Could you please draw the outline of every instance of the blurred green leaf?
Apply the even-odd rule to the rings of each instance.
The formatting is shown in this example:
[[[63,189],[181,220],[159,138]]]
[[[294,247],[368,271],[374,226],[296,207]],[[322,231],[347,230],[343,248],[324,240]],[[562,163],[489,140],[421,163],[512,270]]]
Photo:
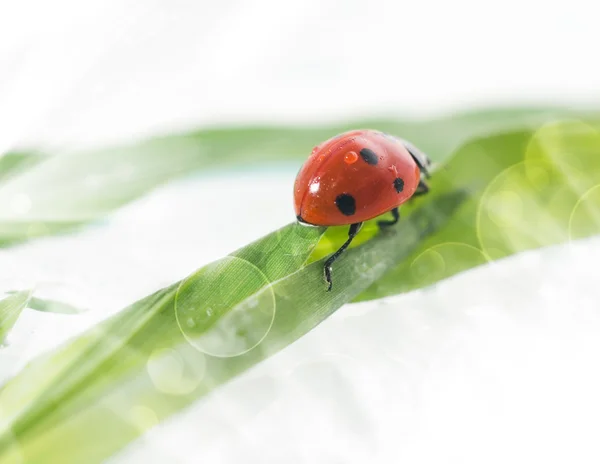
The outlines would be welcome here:
[[[0,183],[5,182],[11,177],[19,173],[31,168],[45,159],[45,157],[36,153],[14,152],[15,153],[10,153],[0,156]]]
[[[47,312],[66,314],[79,314],[81,310],[71,305],[61,302],[36,298],[32,296],[33,292],[30,290],[22,290],[18,291],[5,291],[0,297],[0,350],[6,342],[7,337],[23,311],[27,308]],[[0,407],[0,414],[3,412]]]
[[[305,261],[323,233],[323,229],[289,225],[205,268],[181,282],[140,301],[57,350],[34,361],[0,390],[1,429],[0,450],[20,456],[27,462],[45,463],[59,455],[62,463],[97,462],[109,456],[155,423],[140,421],[136,411],[149,411],[150,417],[160,420],[183,408],[224,382],[291,343],[307,332],[381,276],[415,247],[424,236],[433,233],[449,219],[464,199],[462,192],[450,192],[408,217],[397,229],[380,235],[360,249],[348,252],[343,263],[336,267],[334,289],[327,294],[322,274],[323,261],[304,266]]]
[[[31,291],[20,291],[13,294],[8,294],[8,296],[3,296],[0,300],[0,344],[5,340],[5,338],[16,322],[23,309],[26,309],[31,296]]]
[[[468,269],[523,251],[552,245],[600,233],[600,123],[591,124],[577,120],[566,120],[544,125],[536,131],[522,131],[488,137],[468,143],[456,155],[444,170],[436,173],[436,179],[432,180],[432,201],[436,201],[436,196],[450,188],[463,187],[470,192],[469,200],[453,219],[434,235],[427,238],[400,264],[360,295],[356,301],[378,298],[424,287]]]
[[[84,309],[76,307],[68,303],[46,298],[40,298],[32,296],[32,291],[26,292],[30,295],[26,305],[27,308],[43,312],[62,314],[78,314],[86,311]],[[16,295],[19,291],[6,291],[6,295]]]
[[[380,297],[427,286],[456,273],[521,251],[597,234],[600,230],[600,141],[598,120],[566,120],[528,127],[517,124],[518,116],[512,115],[517,130],[506,131],[508,118],[499,117],[503,131],[483,136],[479,119],[473,118],[471,136],[480,134],[456,150],[449,145],[433,156],[444,161],[431,180],[431,193],[402,207],[402,221],[390,231],[379,232],[372,221],[367,224],[355,244],[334,266],[334,291],[326,294],[322,274],[323,259],[344,241],[348,228],[308,228],[291,224],[202,269],[195,274],[136,303],[58,349],[39,358],[0,389],[0,459],[11,454],[29,462],[50,462],[59,455],[62,463],[101,461],[160,421],[192,403],[236,375],[298,339],[346,302]],[[296,146],[286,131],[264,138],[279,146],[265,153],[279,153],[283,146]],[[250,131],[245,139],[254,141],[245,150],[264,149],[259,132]],[[216,135],[205,132],[205,142]],[[392,127],[374,126],[397,133]],[[222,145],[238,143],[227,138]]]
[[[60,314],[79,314],[85,311],[85,309],[79,308],[67,303],[50,299],[43,298],[32,297],[27,305],[29,309],[37,310],[37,311]]]
[[[143,140],[117,146],[84,151],[46,154],[25,151],[6,154],[0,158],[0,246],[7,246],[19,242],[71,230],[102,218],[109,213],[170,180],[209,168],[243,169],[250,164],[267,163],[292,163],[299,167],[315,144],[337,133],[356,127],[373,127],[399,135],[412,141],[437,160],[442,160],[468,140],[509,130],[534,128],[545,122],[576,113],[565,108],[518,108],[477,111],[420,121],[367,120],[314,127],[256,127],[200,130]]]

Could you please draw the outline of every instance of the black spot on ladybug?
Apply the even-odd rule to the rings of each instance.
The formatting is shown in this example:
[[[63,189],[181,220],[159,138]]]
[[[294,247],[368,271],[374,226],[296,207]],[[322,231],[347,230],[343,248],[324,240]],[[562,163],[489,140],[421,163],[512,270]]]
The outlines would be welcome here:
[[[397,193],[401,193],[403,191],[404,187],[404,183],[403,179],[399,178],[396,178],[394,181],[394,187],[397,192]]]
[[[356,209],[356,205],[354,197],[352,195],[344,193],[337,196],[335,201],[336,205],[342,214],[349,216],[355,214]]]
[[[375,152],[368,148],[364,148],[360,150],[360,155],[365,162],[370,165],[377,165],[378,161],[378,157]]]

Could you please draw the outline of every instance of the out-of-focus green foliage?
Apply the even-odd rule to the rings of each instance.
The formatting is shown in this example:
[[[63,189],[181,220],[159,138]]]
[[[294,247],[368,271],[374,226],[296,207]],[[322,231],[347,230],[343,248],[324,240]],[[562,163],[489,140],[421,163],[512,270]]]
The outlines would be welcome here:
[[[322,273],[323,261],[307,265],[306,261],[324,230],[291,224],[217,262],[204,267],[187,279],[142,300],[55,351],[39,358],[0,389],[0,457],[17,456],[27,462],[46,463],[60,456],[61,463],[98,462],[109,456],[155,423],[188,405],[229,379],[298,339],[398,263],[426,236],[433,234],[449,220],[465,199],[464,192],[452,191],[414,213],[396,228],[346,254],[344,265],[337,267],[333,292],[327,293]],[[153,419],[147,422],[138,417],[141,410]]]
[[[346,302],[376,298],[426,286],[456,273],[528,249],[563,242],[597,233],[600,229],[600,125],[594,118],[563,120],[544,124],[518,123],[525,113],[491,113],[486,131],[483,116],[461,119],[462,126],[447,122],[448,132],[443,131],[440,122],[424,123],[411,135],[382,123],[370,126],[397,133],[427,149],[440,164],[431,181],[431,193],[403,207],[401,223],[386,232],[379,232],[372,221],[365,226],[354,246],[335,263],[333,292],[326,293],[321,271],[325,257],[346,239],[347,228],[307,228],[291,224],[204,268],[187,278],[136,303],[54,351],[37,359],[0,389],[0,461],[54,462],[59,455],[61,463],[99,462],[109,456],[157,423],[304,335]],[[302,130],[237,130],[235,141],[225,137],[226,131],[208,131],[189,137],[209,152],[231,154],[229,159],[265,159],[290,147],[305,145],[302,149],[286,151],[293,159],[304,157],[314,142],[332,135],[332,129],[307,132],[299,139]],[[103,212],[143,191],[133,189],[96,209]],[[542,113],[527,116],[540,119]]]
[[[31,291],[20,291],[1,296],[0,299],[0,344],[4,341],[6,336],[17,320],[22,311],[26,308],[31,297]]]
[[[516,131],[473,140],[463,146],[443,168],[439,170],[431,181],[432,190],[427,201],[436,201],[436,196],[454,188],[468,189],[469,199],[453,219],[441,230],[426,239],[398,266],[357,297],[357,301],[373,299],[421,288],[462,271],[524,250],[542,247],[600,233],[600,124],[593,122],[589,123],[578,120],[564,120],[544,125],[535,131]],[[331,228],[313,253],[313,259],[333,252],[346,235],[346,228]],[[376,225],[372,221],[365,228],[355,246],[377,233]],[[402,214],[407,214],[425,200],[417,199],[414,204],[402,208]]]
[[[349,121],[343,124],[297,127],[265,127],[206,129],[127,143],[116,146],[83,151],[71,151],[44,153],[24,150],[0,156],[0,247],[44,236],[69,231],[104,218],[109,213],[170,180],[212,168],[243,169],[252,164],[283,163],[299,166],[306,158],[315,144],[345,130],[360,127],[377,128],[410,140],[428,153],[434,160],[443,160],[463,144],[471,139],[518,129],[533,129],[545,122],[570,115],[572,111],[560,108],[519,108],[475,111],[426,120],[369,120]]]

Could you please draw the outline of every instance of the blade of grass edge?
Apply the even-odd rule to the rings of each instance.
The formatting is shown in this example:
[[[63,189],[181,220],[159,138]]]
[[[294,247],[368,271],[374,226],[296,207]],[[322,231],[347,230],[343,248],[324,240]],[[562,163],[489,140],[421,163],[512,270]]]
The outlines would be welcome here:
[[[31,297],[31,291],[19,291],[12,294],[10,294],[5,298],[0,301],[0,343],[2,343],[7,335],[13,327],[22,311],[26,308]]]
[[[269,279],[276,309],[270,328],[258,346],[237,356],[222,357],[209,355],[193,347],[182,333],[175,312],[178,283],[135,304],[59,349],[34,361],[0,390],[4,448],[7,453],[18,453],[27,461],[42,463],[60,455],[62,463],[97,462],[110,456],[144,432],[151,424],[141,425],[131,418],[132,407],[149,408],[159,421],[184,408],[216,387],[298,339],[363,290],[404,258],[422,239],[442,226],[464,202],[466,195],[463,191],[454,191],[414,212],[393,231],[381,234],[358,249],[350,250],[335,270],[335,286],[331,293],[325,293],[322,277],[322,260],[306,266],[298,265],[299,259],[306,260],[323,231],[308,232],[301,226],[292,224],[258,242],[270,247],[268,254],[261,253],[256,243],[232,255],[259,268]],[[189,381],[178,385],[170,384],[149,367],[149,359],[161,363],[174,357],[184,366]],[[300,253],[291,253],[288,244],[302,241],[286,240],[292,234],[307,237]],[[200,274],[190,282],[204,296],[205,275]],[[205,299],[194,302],[203,308],[208,303]]]
[[[168,182],[208,168],[223,167],[237,167],[244,163],[279,163],[285,161],[299,163],[305,158],[315,144],[337,133],[357,127],[371,127],[399,135],[412,141],[437,161],[442,161],[461,145],[470,139],[509,130],[532,128],[561,117],[597,117],[597,113],[571,110],[567,108],[556,107],[519,108],[495,108],[452,114],[426,120],[381,119],[357,120],[323,126],[302,126],[296,127],[274,126],[209,128],[186,131],[74,152],[67,150],[61,153],[13,152],[0,156],[0,171],[12,169],[9,176],[0,179],[0,248],[37,238],[71,231],[97,220]],[[26,197],[31,206],[26,215],[11,210],[13,196]],[[11,166],[21,163],[18,170]]]

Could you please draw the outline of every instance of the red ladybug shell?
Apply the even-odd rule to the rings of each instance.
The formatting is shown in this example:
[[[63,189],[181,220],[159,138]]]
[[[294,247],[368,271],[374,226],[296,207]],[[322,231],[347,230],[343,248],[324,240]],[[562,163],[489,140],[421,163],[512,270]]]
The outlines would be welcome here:
[[[355,130],[341,134],[326,141],[316,147],[297,175],[294,188],[294,202],[296,215],[299,221],[313,225],[326,226],[346,225],[365,221],[381,215],[406,202],[414,193],[420,181],[420,168],[400,140],[378,131],[370,130]]]

